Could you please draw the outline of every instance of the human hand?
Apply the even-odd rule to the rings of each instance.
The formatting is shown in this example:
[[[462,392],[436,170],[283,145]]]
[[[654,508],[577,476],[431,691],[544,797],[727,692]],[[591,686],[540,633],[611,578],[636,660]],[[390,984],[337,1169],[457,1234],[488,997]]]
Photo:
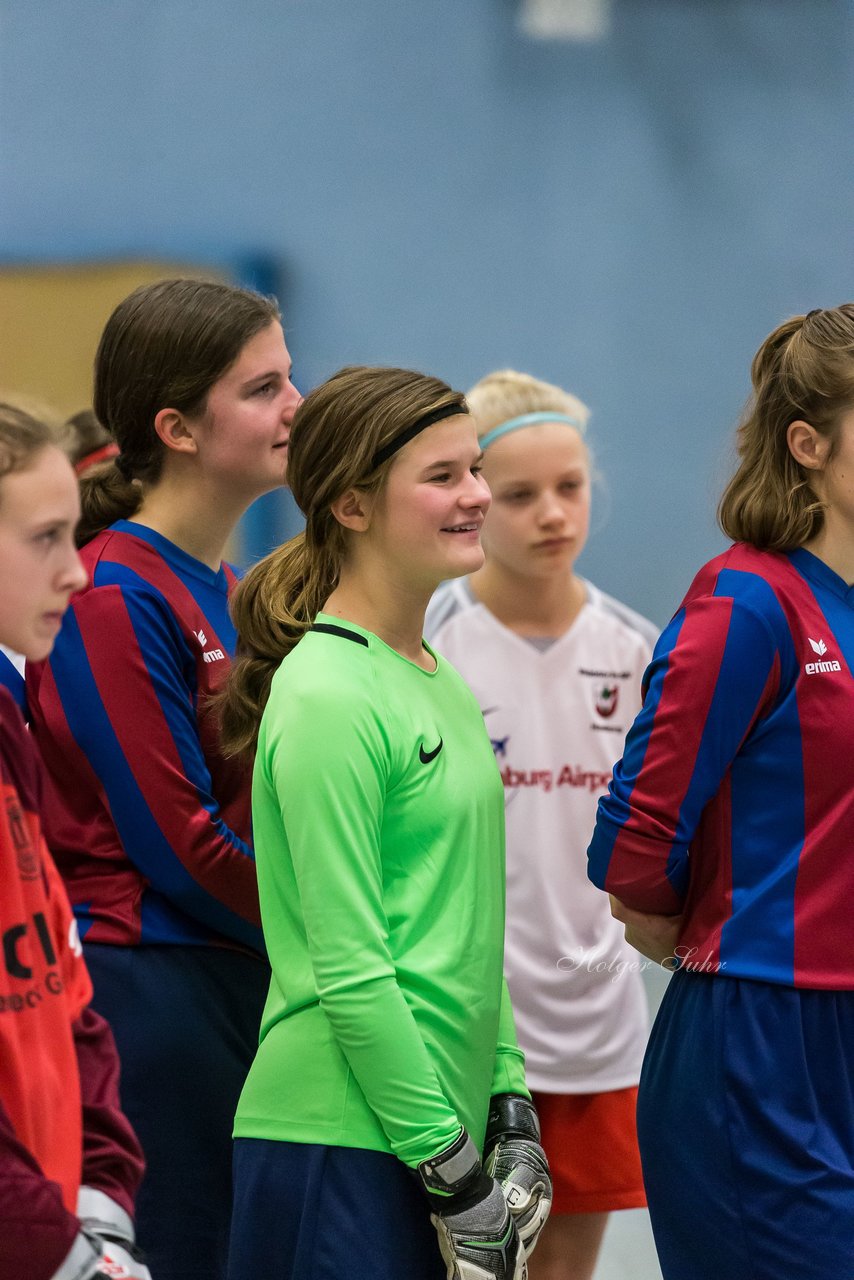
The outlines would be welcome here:
[[[501,1094],[491,1097],[484,1151],[484,1168],[500,1185],[519,1233],[526,1257],[530,1257],[550,1210],[553,1192],[547,1159],[540,1142],[540,1128],[535,1106],[529,1099],[513,1094]]]
[[[136,1245],[133,1222],[125,1210],[107,1194],[94,1187],[83,1185],[78,1192],[77,1211],[83,1232],[94,1247],[102,1250],[92,1280],[104,1278],[111,1280],[152,1280],[143,1255]]]
[[[682,915],[665,915],[636,911],[609,894],[612,916],[624,924],[626,941],[644,956],[665,968],[674,969],[679,964],[674,952],[681,932]]]
[[[419,1166],[418,1173],[432,1210],[431,1220],[437,1232],[441,1254],[447,1268],[447,1280],[527,1280],[526,1253],[500,1184],[483,1169],[478,1152],[464,1128],[458,1139],[447,1148]]]

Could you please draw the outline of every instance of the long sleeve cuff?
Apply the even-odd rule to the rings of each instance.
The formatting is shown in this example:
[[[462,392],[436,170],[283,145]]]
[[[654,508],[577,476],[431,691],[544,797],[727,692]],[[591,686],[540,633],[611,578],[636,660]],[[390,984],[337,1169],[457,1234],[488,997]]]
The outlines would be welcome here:
[[[77,1204],[77,1216],[82,1222],[100,1235],[107,1234],[112,1238],[135,1243],[135,1233],[133,1221],[124,1209],[104,1192],[92,1187],[83,1186],[79,1190]]]

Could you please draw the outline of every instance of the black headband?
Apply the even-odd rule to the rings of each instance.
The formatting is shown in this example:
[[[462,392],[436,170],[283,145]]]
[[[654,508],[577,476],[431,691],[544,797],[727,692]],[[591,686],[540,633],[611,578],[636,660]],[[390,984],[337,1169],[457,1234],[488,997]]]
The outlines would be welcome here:
[[[445,406],[426,414],[402,430],[385,445],[376,451],[371,462],[371,470],[374,470],[430,425],[449,417],[469,413],[466,408],[457,404]]]

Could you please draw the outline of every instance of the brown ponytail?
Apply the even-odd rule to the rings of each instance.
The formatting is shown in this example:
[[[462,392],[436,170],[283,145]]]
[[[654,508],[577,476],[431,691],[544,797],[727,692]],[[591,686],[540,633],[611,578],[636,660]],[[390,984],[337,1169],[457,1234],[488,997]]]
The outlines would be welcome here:
[[[465,397],[440,380],[409,370],[355,366],[344,368],[308,395],[295,414],[289,441],[288,482],[307,523],[304,531],[255,565],[240,582],[230,603],[238,635],[237,655],[224,690],[218,699],[223,748],[228,755],[251,755],[255,748],[261,717],[277,667],[305,633],[337,584],[346,549],[344,531],[332,514],[331,504],[351,487],[374,493],[383,486],[394,457],[373,467],[375,453],[424,415],[449,406],[467,413]]]
[[[118,459],[113,458],[109,465],[104,464],[81,476],[80,485],[82,515],[76,531],[77,547],[82,547],[100,532],[120,519],[127,519],[135,514],[142,502],[143,488],[139,482],[126,479],[118,465]]]
[[[854,407],[854,303],[817,311],[785,321],[765,340],[754,358],[751,370],[753,393],[738,430],[737,443],[740,465],[723,493],[718,510],[719,525],[730,538],[769,550],[789,550],[805,543],[821,529],[825,509],[811,485],[808,474],[796,461],[788,448],[787,429],[794,420],[804,419],[831,442],[832,457],[841,414]]]
[[[297,644],[337,583],[339,564],[325,547],[322,554],[310,555],[305,533],[301,533],[256,564],[241,581],[232,599],[231,612],[239,637],[237,656],[229,674],[227,689],[220,708],[222,741],[227,755],[245,755],[254,752],[261,713],[268,700],[272,679],[284,656]]]

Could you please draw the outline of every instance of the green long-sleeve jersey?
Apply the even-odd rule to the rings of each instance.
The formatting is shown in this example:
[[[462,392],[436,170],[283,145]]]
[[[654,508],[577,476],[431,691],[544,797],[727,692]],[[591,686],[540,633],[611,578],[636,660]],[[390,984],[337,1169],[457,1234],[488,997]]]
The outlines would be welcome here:
[[[259,1049],[240,1099],[234,1135],[390,1151],[412,1167],[455,1140],[462,1123],[481,1145],[492,1092],[527,1093],[507,990],[502,977],[505,867],[502,785],[477,702],[453,668],[438,656],[435,671],[425,671],[361,627],[322,614],[277,671],[261,724],[253,784],[253,821],[263,926],[274,974],[261,1026]]]

